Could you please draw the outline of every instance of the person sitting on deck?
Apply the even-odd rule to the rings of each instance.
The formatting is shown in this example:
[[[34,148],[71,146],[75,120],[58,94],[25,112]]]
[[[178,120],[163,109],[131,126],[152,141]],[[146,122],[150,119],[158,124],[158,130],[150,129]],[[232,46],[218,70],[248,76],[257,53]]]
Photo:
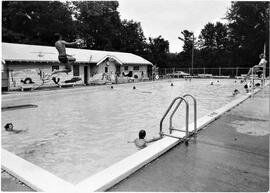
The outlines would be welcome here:
[[[153,138],[148,140],[144,138],[146,137],[146,131],[144,130],[140,130],[139,134],[139,138],[138,138],[133,141],[128,141],[128,143],[134,143],[138,149],[142,149],[146,147],[148,142],[149,143],[150,143],[158,140],[162,138],[161,136],[157,137],[153,137]]]
[[[75,62],[76,60],[75,58],[70,55],[66,54],[66,50],[65,46],[68,45],[78,45],[80,44],[82,40],[78,39],[74,42],[67,42],[63,40],[62,41],[62,36],[58,33],[56,33],[55,36],[56,39],[55,46],[59,54],[58,58],[61,63],[65,64],[65,69],[61,70],[57,70],[53,71],[51,75],[55,75],[54,74],[63,72],[67,74],[72,71],[71,67],[71,63]]]
[[[260,78],[263,73],[263,69],[266,67],[267,61],[265,58],[265,55],[264,54],[260,54],[259,57],[261,59],[258,65],[253,66],[253,67],[254,68],[250,68],[249,72],[248,73],[245,77],[241,82],[247,81],[245,80],[252,74],[252,70],[253,69],[253,74],[257,73],[259,78]]]

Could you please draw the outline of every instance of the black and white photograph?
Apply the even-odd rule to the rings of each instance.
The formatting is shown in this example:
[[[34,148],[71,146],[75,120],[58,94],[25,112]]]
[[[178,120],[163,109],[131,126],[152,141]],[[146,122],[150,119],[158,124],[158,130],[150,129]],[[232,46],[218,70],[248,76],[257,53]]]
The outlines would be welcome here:
[[[92,0],[66,1],[62,0],[18,1],[2,0],[1,5],[1,139],[1,192],[55,192],[59,193],[108,192],[269,192],[269,137],[270,129],[269,104],[270,97],[269,74],[269,29],[270,1],[189,0]]]

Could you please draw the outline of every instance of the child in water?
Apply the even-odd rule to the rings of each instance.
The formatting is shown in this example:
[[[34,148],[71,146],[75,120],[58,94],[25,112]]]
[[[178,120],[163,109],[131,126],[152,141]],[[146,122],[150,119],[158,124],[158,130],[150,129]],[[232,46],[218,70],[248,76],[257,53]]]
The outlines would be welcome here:
[[[16,134],[19,133],[27,131],[25,130],[14,130],[14,127],[12,123],[7,123],[4,127],[6,131],[16,133]]]
[[[249,81],[248,83],[244,85],[244,88],[248,94],[251,90],[251,83]]]
[[[233,96],[235,96],[241,92],[237,89],[235,89],[233,93]]]
[[[140,130],[139,134],[139,138],[138,138],[133,141],[128,141],[128,143],[134,143],[138,149],[142,149],[146,147],[148,142],[149,143],[150,143],[158,140],[162,138],[161,136],[157,137],[153,137],[153,138],[149,140],[145,139],[146,135],[146,131],[144,130]]]

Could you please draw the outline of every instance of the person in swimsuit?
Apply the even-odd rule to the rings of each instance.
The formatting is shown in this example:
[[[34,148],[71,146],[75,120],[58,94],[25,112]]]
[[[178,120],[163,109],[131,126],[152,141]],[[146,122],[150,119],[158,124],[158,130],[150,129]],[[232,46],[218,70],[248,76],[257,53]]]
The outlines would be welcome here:
[[[4,127],[7,132],[12,132],[17,134],[18,133],[25,132],[28,130],[15,130],[13,124],[11,123],[7,123]]]
[[[237,89],[236,89],[234,90],[232,95],[235,96],[241,92]]]
[[[139,134],[139,138],[136,139],[132,141],[128,141],[128,143],[134,143],[135,145],[138,149],[142,149],[146,147],[148,142],[149,143],[159,140],[160,138],[161,140],[161,136],[159,137],[153,137],[153,138],[148,140],[144,138],[146,137],[146,131],[144,130],[140,130]]]
[[[82,40],[78,39],[74,42],[67,42],[63,40],[61,35],[57,33],[56,35],[55,33],[55,38],[58,40],[55,42],[55,46],[59,54],[58,58],[60,62],[64,64],[65,66],[66,67],[62,70],[57,70],[53,71],[51,75],[53,75],[57,73],[61,73],[61,72],[69,74],[68,73],[72,71],[71,66],[71,64],[76,61],[76,59],[70,55],[67,54],[65,46],[68,45],[78,45],[82,42],[80,41]]]

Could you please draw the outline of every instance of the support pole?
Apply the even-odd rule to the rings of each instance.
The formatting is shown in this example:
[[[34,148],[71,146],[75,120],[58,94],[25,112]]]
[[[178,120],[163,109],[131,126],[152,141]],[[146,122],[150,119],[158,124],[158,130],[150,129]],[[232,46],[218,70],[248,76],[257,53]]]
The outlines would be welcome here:
[[[191,74],[193,77],[193,73],[194,59],[194,33],[192,37],[193,38],[192,41],[192,66],[191,69],[192,67]]]

